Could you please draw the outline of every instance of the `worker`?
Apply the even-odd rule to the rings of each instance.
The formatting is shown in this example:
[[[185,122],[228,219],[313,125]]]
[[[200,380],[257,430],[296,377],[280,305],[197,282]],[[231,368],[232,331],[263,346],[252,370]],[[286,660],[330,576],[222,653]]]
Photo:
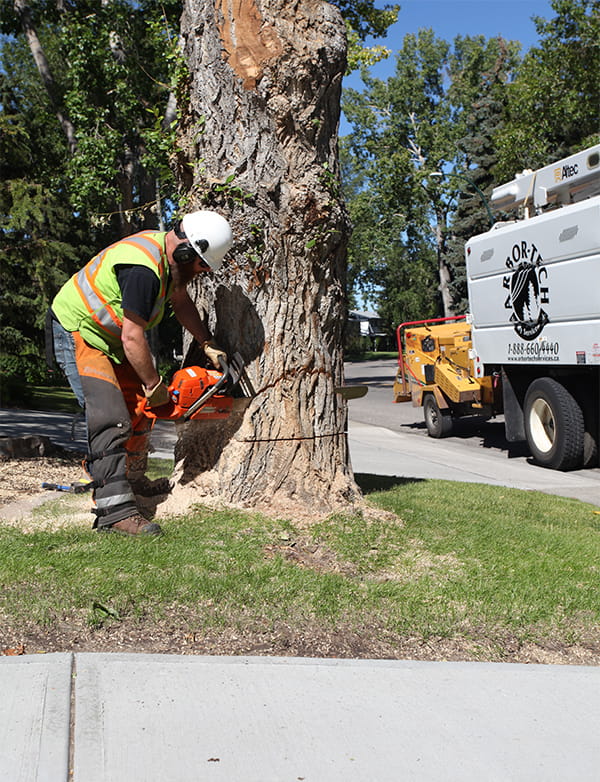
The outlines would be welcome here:
[[[117,531],[129,535],[153,535],[162,533],[160,526],[146,519],[137,508],[134,485],[145,473],[148,439],[153,420],[145,418],[132,429],[132,415],[139,401],[145,398],[149,406],[156,407],[169,401],[168,389],[157,370],[144,332],[160,323],[167,300],[181,325],[191,333],[215,368],[220,369],[220,358],[227,355],[214,341],[187,291],[187,285],[194,277],[218,270],[233,241],[231,227],[225,218],[213,211],[197,211],[186,215],[169,232],[143,231],[118,241],[99,253],[61,288],[51,304],[52,328],[56,357],[79,401],[85,405],[88,434],[87,467],[94,482],[94,527],[99,531]]]

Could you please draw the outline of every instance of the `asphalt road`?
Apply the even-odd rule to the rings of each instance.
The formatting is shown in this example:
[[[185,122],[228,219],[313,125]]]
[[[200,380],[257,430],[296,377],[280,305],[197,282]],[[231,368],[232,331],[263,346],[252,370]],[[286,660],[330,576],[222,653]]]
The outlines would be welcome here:
[[[366,384],[369,390],[366,396],[349,401],[349,418],[355,433],[363,431],[356,426],[379,427],[379,439],[386,442],[388,468],[386,474],[409,474],[406,462],[410,454],[430,464],[419,467],[419,477],[436,477],[460,480],[461,469],[468,472],[467,480],[526,488],[578,498],[600,506],[600,468],[573,471],[562,473],[535,465],[525,443],[509,443],[505,437],[503,416],[488,420],[467,419],[456,422],[451,436],[438,440],[428,437],[423,417],[423,408],[414,408],[410,402],[394,403],[393,387],[398,362],[392,360],[356,361],[345,362],[346,385]],[[404,465],[400,468],[395,453],[401,454]]]
[[[393,386],[398,366],[396,360],[358,361],[345,362],[346,384],[366,384],[370,389],[365,397],[350,401],[349,414],[351,421],[384,427],[393,431],[428,437],[423,416],[423,408],[414,408],[410,402],[394,403]],[[455,421],[455,430],[449,439],[463,442],[470,447],[492,447],[502,450],[515,449],[514,444],[510,444],[505,440],[503,417],[499,416],[491,421]],[[524,449],[519,447],[520,451],[524,453]]]
[[[398,366],[395,360],[360,361],[346,362],[345,366],[346,384],[368,384],[369,391],[365,397],[350,401],[349,416],[352,421],[383,427],[393,431],[425,437],[435,446],[435,441],[428,437],[421,406],[414,408],[410,402],[394,403],[393,386]],[[474,419],[455,420],[452,434],[444,439],[463,444],[467,447],[492,449],[498,451],[505,452],[508,458],[529,457],[529,452],[525,443],[509,443],[505,437],[503,415],[490,420]],[[600,469],[594,470],[600,474]]]
[[[410,402],[397,404],[393,403],[393,385],[397,366],[394,360],[346,363],[346,385],[366,384],[370,390],[364,398],[349,400],[349,441],[351,460],[355,472],[420,480],[436,478],[473,483],[485,483],[539,491],[579,499],[600,506],[600,468],[562,473],[535,466],[523,444],[510,444],[505,440],[503,418],[478,422],[459,422],[451,436],[438,440],[428,437],[421,408],[413,408]],[[2,409],[0,413],[0,437],[33,434],[47,435],[56,443],[71,449],[85,450],[85,426],[79,421],[72,432],[73,415]],[[151,436],[155,457],[172,458],[176,435],[174,423],[166,421],[158,421]]]

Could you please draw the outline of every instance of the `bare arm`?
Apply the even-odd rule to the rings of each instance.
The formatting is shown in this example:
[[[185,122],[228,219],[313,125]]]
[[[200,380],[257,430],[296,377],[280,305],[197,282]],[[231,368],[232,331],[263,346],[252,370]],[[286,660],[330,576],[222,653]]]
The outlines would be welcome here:
[[[171,301],[174,313],[181,325],[192,334],[193,337],[201,344],[210,339],[211,335],[201,318],[196,307],[190,297],[185,288],[175,289],[171,297]]]
[[[146,322],[130,310],[125,310],[124,313],[121,339],[126,357],[142,383],[147,388],[152,388],[157,385],[160,379],[154,364],[151,352],[144,333]]]

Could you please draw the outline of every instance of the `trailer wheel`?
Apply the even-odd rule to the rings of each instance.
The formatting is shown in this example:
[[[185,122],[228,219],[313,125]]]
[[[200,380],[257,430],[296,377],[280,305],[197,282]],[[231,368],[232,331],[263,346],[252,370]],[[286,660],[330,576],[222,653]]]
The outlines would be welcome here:
[[[565,471],[581,467],[583,463],[584,447],[584,418],[579,404],[565,387],[551,378],[540,378],[531,383],[526,394],[524,408],[525,428],[528,445],[534,458],[540,465],[553,469]]]
[[[449,435],[452,429],[452,419],[449,411],[445,412],[441,411],[433,394],[429,393],[425,397],[423,405],[424,411],[424,417],[429,437],[440,438]]]

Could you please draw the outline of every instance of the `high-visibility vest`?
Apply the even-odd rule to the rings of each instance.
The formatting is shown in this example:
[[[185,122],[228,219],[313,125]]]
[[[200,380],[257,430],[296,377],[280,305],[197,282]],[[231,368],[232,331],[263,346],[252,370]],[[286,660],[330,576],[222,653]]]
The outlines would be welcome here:
[[[122,296],[115,267],[120,264],[144,266],[151,269],[159,278],[160,288],[145,330],[158,324],[163,317],[165,302],[171,292],[169,281],[169,268],[165,248],[166,232],[144,231],[120,240],[99,253],[64,285],[53,300],[52,310],[63,327],[68,331],[78,331],[87,343],[103,352],[117,363],[122,363],[124,356],[121,340],[123,317],[121,300]]]

